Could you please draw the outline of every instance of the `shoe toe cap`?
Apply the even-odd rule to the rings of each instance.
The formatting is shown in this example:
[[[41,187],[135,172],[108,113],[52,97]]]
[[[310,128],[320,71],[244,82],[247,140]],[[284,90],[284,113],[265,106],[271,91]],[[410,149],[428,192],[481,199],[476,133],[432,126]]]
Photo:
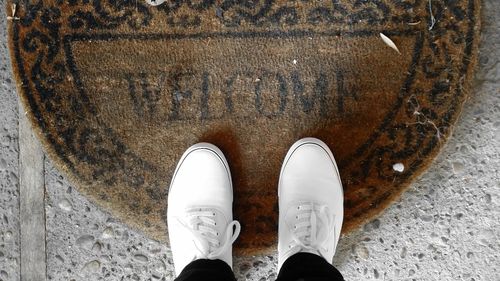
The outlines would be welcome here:
[[[173,178],[169,193],[169,205],[184,204],[184,207],[197,206],[204,206],[225,207],[229,199],[232,203],[232,186],[230,173],[223,155],[209,148],[198,148],[191,151],[183,158],[176,171]]]
[[[297,177],[305,176],[309,178],[331,178],[335,176],[335,167],[334,160],[329,155],[328,151],[317,143],[305,143],[295,149],[285,164],[285,171],[289,171],[292,174]]]
[[[336,164],[331,153],[326,145],[320,142],[309,141],[299,145],[292,150],[285,161],[280,178],[280,196],[284,193],[289,194],[293,194],[302,199],[306,199],[310,197],[317,198],[320,194],[337,197],[343,197],[342,187]],[[285,193],[281,189],[286,189]]]

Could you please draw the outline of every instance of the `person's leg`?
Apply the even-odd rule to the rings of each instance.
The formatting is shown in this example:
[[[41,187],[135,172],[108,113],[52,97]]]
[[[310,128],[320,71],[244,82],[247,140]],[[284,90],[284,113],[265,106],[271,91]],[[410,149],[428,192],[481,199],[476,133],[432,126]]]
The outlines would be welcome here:
[[[232,206],[233,196],[232,182],[228,164],[221,151],[215,146],[205,143],[200,143],[189,148],[181,158],[173,176],[169,191],[167,217],[170,243],[177,280],[188,281],[209,281],[214,280],[231,281],[235,280],[232,270],[232,244],[240,233],[240,224],[233,220]]]
[[[306,138],[295,143],[286,155],[281,171],[278,190],[279,202],[278,277],[278,281],[307,280],[343,280],[342,275],[331,264],[340,235],[343,219],[343,190],[337,166],[334,157],[326,144],[317,139],[311,138]]]

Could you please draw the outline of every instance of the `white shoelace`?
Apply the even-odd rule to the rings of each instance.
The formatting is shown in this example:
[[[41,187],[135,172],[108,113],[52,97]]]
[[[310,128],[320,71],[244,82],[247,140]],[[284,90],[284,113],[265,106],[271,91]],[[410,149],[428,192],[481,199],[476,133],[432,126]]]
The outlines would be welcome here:
[[[323,256],[323,253],[328,252],[328,246],[327,242],[332,235],[334,235],[334,216],[326,205],[316,205],[313,203],[304,203],[298,205],[296,218],[297,222],[291,229],[292,239],[291,243],[289,246],[290,251],[294,254],[303,251],[311,252]]]
[[[229,223],[226,228],[224,233],[219,233],[217,229],[217,224],[215,220],[216,213],[212,210],[200,208],[189,212],[187,216],[187,222],[183,222],[181,219],[177,218],[180,224],[184,226],[192,235],[194,244],[199,253],[196,257],[198,259],[215,259],[219,257],[228,250],[237,238],[241,230],[239,222],[235,220]],[[225,235],[222,239],[218,239],[221,235]]]

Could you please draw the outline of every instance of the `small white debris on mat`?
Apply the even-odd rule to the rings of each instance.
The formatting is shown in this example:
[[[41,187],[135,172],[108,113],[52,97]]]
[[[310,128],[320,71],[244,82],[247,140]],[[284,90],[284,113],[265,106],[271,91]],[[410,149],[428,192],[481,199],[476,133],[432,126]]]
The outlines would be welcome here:
[[[408,25],[413,26],[417,25],[421,23],[421,21],[417,21],[419,22],[413,22],[407,23]]]
[[[399,53],[397,54],[401,54],[399,50],[393,41],[388,37],[382,33],[380,33],[380,36],[384,43],[397,52]]]
[[[441,140],[442,134],[440,128],[431,120],[426,115],[421,112],[420,111],[420,106],[418,101],[415,96],[416,95],[411,95],[409,99],[408,98],[408,103],[412,104],[414,108],[414,112],[413,115],[417,116],[417,122],[407,124],[409,125],[414,124],[427,125],[431,125],[436,131],[436,136],[440,142]]]
[[[431,24],[430,22],[429,30],[432,30],[436,22],[436,20],[433,14],[432,1],[433,0],[428,0],[428,1],[430,16]]]
[[[153,6],[157,6],[162,4],[166,1],[164,0],[146,0],[147,3]]]
[[[296,65],[298,61],[295,59],[293,61],[294,66],[295,65]]]
[[[404,166],[402,163],[395,163],[393,166],[393,170],[397,172],[401,173],[403,172],[405,167]]]
[[[10,20],[18,20],[21,18],[17,17],[16,18],[17,7],[17,3],[16,5],[15,3],[11,5],[11,14],[12,14],[11,16],[7,16],[7,19]]]

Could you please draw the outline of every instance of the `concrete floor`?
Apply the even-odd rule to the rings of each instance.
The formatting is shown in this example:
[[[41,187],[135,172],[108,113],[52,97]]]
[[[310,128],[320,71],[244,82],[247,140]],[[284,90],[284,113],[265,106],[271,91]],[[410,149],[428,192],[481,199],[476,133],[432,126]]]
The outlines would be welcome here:
[[[483,41],[480,52],[480,64],[475,83],[473,97],[465,106],[461,119],[455,128],[453,136],[429,170],[412,185],[407,192],[378,218],[342,238],[335,259],[335,264],[348,280],[500,280],[500,39],[500,17],[498,0],[485,0],[484,5]],[[46,199],[46,251],[48,280],[171,280],[173,271],[169,249],[120,223],[79,194],[46,159],[45,167]],[[18,171],[18,103],[12,78],[6,43],[6,19],[2,16],[0,20],[0,255],[0,280],[20,280],[19,188]],[[239,280],[273,280],[276,275],[276,253],[268,256],[235,258],[235,271]],[[0,0],[1,13],[5,14],[5,1]]]

